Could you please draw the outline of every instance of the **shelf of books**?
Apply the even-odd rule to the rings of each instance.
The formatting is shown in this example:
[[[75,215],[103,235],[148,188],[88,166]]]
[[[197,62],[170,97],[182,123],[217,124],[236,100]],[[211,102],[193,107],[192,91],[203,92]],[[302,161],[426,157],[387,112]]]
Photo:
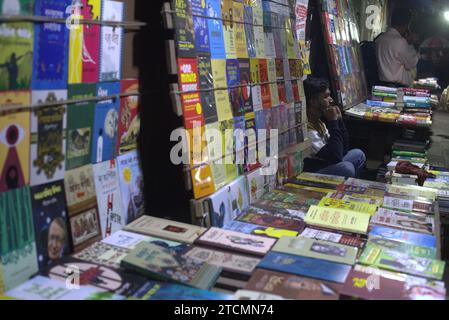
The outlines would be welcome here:
[[[367,96],[367,86],[359,43],[360,42],[357,21],[352,5],[352,1],[348,0],[317,0],[321,10],[321,21],[325,43],[325,49],[329,63],[332,87],[337,96],[339,103],[344,109],[352,107],[363,101]]]

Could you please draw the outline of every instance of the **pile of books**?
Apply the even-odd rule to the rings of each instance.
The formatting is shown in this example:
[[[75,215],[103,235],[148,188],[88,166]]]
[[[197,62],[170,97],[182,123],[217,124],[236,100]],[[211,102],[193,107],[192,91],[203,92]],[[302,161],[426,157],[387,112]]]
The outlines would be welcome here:
[[[434,78],[426,78],[424,79],[419,79],[416,81],[414,81],[413,87],[417,89],[423,89],[435,91],[441,90],[441,88],[438,83],[438,79]]]
[[[39,275],[5,293],[9,298],[24,299],[167,299],[177,300],[282,299],[333,300],[350,298],[363,299],[445,299],[446,288],[441,281],[446,264],[438,259],[434,206],[439,194],[435,189],[410,186],[397,186],[362,180],[315,174],[304,173],[256,199],[234,220],[225,224],[223,228],[212,227],[206,228],[149,216],[143,216],[110,236],[74,255],[54,262],[42,270]],[[71,286],[79,286],[79,290],[71,290]]]

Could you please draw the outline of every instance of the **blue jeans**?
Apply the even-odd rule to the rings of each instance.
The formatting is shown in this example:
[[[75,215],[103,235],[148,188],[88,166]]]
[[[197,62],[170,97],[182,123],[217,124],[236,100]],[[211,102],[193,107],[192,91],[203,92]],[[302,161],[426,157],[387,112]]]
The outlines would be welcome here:
[[[343,161],[334,165],[329,166],[317,172],[323,174],[339,176],[342,176],[346,178],[351,178],[359,177],[361,171],[364,167],[366,162],[366,157],[363,151],[358,149],[354,149],[349,151],[343,159]]]

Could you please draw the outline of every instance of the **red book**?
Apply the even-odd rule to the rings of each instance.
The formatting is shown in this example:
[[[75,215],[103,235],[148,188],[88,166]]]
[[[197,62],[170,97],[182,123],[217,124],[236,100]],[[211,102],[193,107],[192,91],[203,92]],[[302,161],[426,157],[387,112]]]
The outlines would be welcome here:
[[[120,99],[120,109],[119,116],[118,133],[117,154],[123,154],[132,150],[137,149],[137,140],[140,130],[139,103],[139,95],[132,95],[130,96],[125,96]],[[121,81],[121,94],[139,93],[138,79],[127,79]]]
[[[90,24],[84,24],[83,29],[83,38],[84,36],[83,50],[82,83],[89,83],[98,82],[99,76],[100,54],[100,25]],[[101,5],[101,1],[96,1],[82,0],[83,6],[82,10],[81,10],[83,18],[87,20],[100,20]]]
[[[261,87],[263,108],[270,108],[272,107],[271,100],[271,93],[269,81],[267,60],[265,59],[259,59],[259,64],[260,82],[262,83]]]

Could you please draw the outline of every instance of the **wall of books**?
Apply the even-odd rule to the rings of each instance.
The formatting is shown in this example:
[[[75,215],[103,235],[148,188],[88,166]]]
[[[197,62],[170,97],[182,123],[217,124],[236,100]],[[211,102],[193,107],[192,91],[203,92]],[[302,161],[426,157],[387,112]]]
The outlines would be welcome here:
[[[122,66],[124,56],[129,57],[130,51],[123,49],[125,22],[125,2],[106,0],[1,0],[0,31],[0,277],[6,290],[11,288],[62,256],[80,250],[120,229],[143,212],[142,188],[143,182],[136,147],[140,125],[139,116],[139,85],[137,79],[123,79]]]
[[[340,104],[345,108],[351,107],[363,101],[367,96],[367,87],[362,58],[359,46],[360,39],[359,32],[351,0],[318,0],[322,10],[321,14],[322,24],[324,32],[324,38],[326,42],[326,48],[331,76],[331,83],[334,91],[337,95]]]
[[[201,203],[206,199],[222,198],[221,194],[230,192],[235,184],[247,185],[247,175],[256,171],[262,180],[268,179],[260,173],[260,168],[267,164],[265,160],[275,151],[271,143],[277,140],[279,171],[277,177],[279,181],[293,176],[302,169],[302,153],[306,148],[306,110],[302,79],[304,73],[309,73],[305,43],[305,20],[307,16],[307,4],[303,1],[293,1],[191,0],[168,2],[164,9],[166,26],[174,31],[174,40],[168,42],[168,63],[172,73],[178,76],[178,82],[171,84],[175,112],[182,117],[190,143],[190,164],[187,168],[188,175],[186,179],[193,191],[193,197]],[[228,207],[220,209],[230,220],[250,198],[237,192],[239,201],[235,202],[234,208]],[[299,48],[298,33],[302,36],[303,52]],[[204,139],[194,137],[195,130],[204,134]],[[194,201],[192,205],[193,211],[203,206]],[[218,226],[222,225],[223,217],[211,223]],[[260,141],[266,141],[266,146],[260,147]],[[215,131],[221,133],[220,137],[211,134]],[[201,158],[195,150],[203,150]],[[241,132],[247,133],[242,140]],[[261,130],[267,130],[265,137]]]

